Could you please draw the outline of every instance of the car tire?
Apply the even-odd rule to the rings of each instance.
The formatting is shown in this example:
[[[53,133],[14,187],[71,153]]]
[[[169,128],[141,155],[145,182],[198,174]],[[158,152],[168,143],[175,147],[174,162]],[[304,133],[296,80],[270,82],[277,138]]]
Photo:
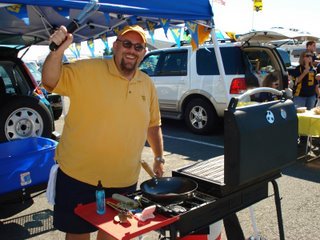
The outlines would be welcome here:
[[[50,113],[48,108],[39,99],[29,96],[12,96],[10,100],[5,104],[0,107],[0,142],[3,142],[21,138],[40,136],[50,138],[53,130],[53,119]]]
[[[202,135],[211,133],[215,130],[216,130],[219,124],[219,118],[215,110],[211,104],[207,101],[203,99],[199,98],[195,99],[192,99],[187,105],[185,109],[184,119],[186,124],[190,130],[194,133],[198,134],[202,134]]]

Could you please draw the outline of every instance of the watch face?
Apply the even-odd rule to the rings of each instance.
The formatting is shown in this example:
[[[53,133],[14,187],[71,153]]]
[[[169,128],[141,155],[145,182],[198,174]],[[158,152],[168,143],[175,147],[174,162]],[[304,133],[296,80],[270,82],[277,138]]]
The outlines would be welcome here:
[[[160,157],[156,157],[155,160],[161,162],[161,163],[165,163],[165,162],[164,158]]]

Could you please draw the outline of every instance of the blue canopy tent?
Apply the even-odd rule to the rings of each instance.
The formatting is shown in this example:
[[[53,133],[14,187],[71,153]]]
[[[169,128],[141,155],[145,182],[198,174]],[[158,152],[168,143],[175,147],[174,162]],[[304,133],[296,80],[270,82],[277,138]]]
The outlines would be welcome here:
[[[87,19],[85,24],[78,29],[75,33],[75,42],[80,42],[91,38],[95,39],[106,33],[108,37],[114,35],[114,30],[119,27],[120,28],[128,24],[138,24],[147,29],[146,21],[153,22],[155,28],[161,28],[160,19],[168,19],[170,26],[184,23],[186,21],[190,21],[213,28],[213,15],[211,6],[209,0],[197,0],[196,5],[194,0],[181,0],[177,1],[165,0],[154,0],[150,1],[134,0],[101,0],[99,3],[99,9]],[[0,33],[13,34],[21,34],[33,36],[37,36],[43,39],[47,39],[53,29],[61,25],[66,25],[73,20],[89,1],[79,0],[13,0],[11,1],[2,1],[2,3],[15,4],[20,5],[3,6],[0,10]]]
[[[212,5],[209,0],[138,0],[99,0],[99,9],[89,16],[86,20],[74,33],[74,42],[80,42],[92,39],[114,36],[117,30],[121,30],[126,25],[140,24],[144,29],[151,31],[157,28],[165,28],[162,20],[165,19],[169,28],[179,24],[190,23],[197,25],[201,25],[211,29],[211,34],[215,47],[218,65],[222,81],[224,84],[225,73],[214,27],[213,14]],[[68,25],[75,18],[88,2],[83,0],[5,0],[0,3],[0,36],[20,35],[23,41],[29,38],[38,44],[48,44],[48,39],[50,35],[55,29],[61,25]],[[0,44],[6,44],[6,37],[0,37]],[[193,38],[197,38],[197,31],[194,32]],[[227,94],[230,92],[226,89]]]

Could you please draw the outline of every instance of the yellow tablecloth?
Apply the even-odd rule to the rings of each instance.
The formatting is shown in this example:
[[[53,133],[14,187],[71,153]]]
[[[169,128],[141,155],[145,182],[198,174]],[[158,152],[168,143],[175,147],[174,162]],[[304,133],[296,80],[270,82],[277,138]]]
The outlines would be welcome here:
[[[298,121],[299,135],[303,135],[315,137],[319,137],[320,135],[320,115],[316,115],[311,109],[311,111],[307,111],[304,113],[298,113]]]

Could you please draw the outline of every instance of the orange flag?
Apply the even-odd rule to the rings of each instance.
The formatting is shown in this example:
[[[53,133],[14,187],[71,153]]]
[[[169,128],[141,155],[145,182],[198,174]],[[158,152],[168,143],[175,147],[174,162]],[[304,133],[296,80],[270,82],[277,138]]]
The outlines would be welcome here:
[[[211,29],[209,29],[209,28],[202,25],[198,25],[198,44],[203,44],[205,41],[209,40],[209,37]],[[192,49],[195,50],[199,47],[198,46],[193,39],[191,41]]]

